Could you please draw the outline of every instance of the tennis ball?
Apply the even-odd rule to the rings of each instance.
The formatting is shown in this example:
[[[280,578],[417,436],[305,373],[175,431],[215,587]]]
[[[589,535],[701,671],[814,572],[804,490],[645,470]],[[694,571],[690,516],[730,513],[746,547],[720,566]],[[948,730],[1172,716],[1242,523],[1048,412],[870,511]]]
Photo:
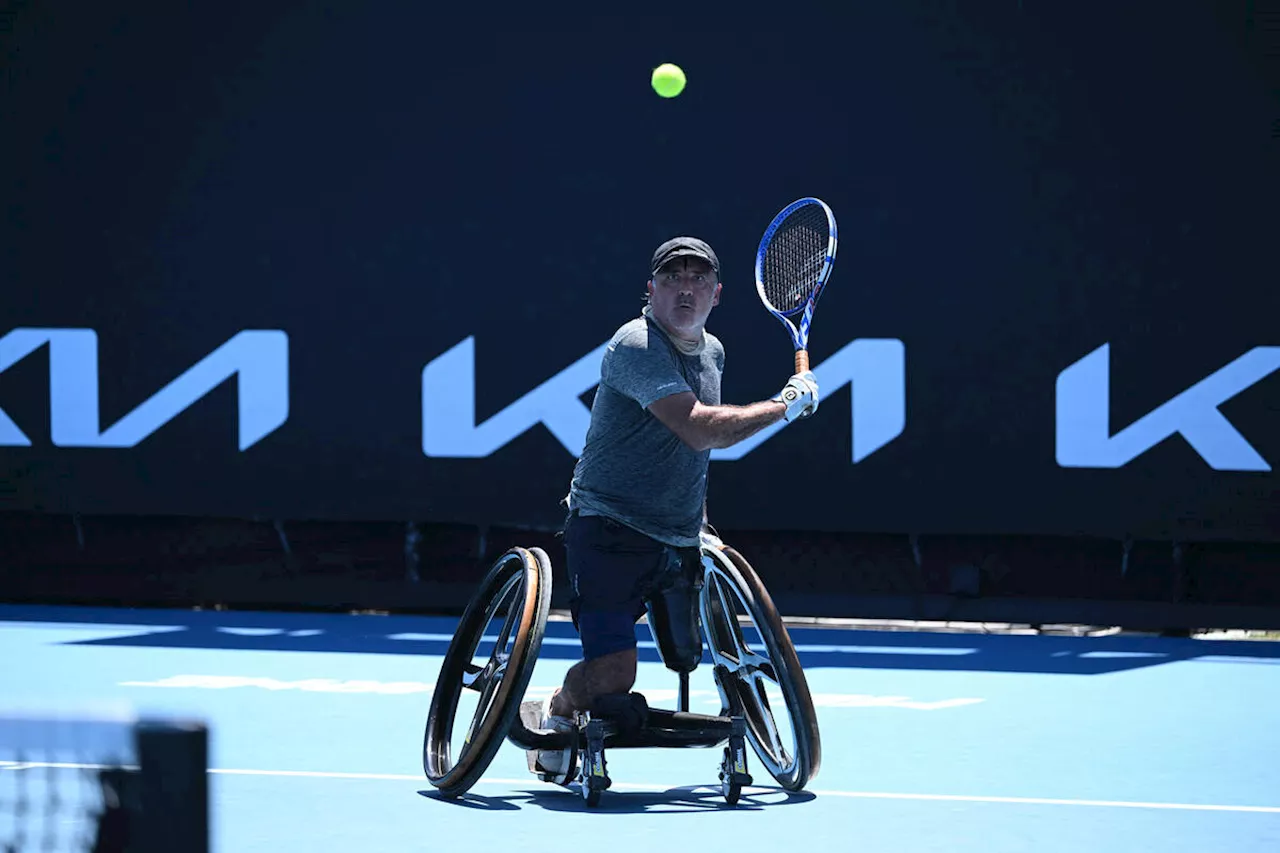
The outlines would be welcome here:
[[[686,84],[686,77],[683,71],[679,66],[669,63],[664,63],[653,70],[651,78],[651,84],[656,93],[665,98],[674,98],[682,92]]]

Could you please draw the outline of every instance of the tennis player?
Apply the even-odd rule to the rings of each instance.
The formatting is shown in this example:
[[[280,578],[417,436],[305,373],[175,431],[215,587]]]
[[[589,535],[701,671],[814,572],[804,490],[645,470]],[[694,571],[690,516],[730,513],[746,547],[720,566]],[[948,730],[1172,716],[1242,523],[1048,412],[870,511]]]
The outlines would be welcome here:
[[[721,294],[720,262],[708,243],[692,237],[678,237],[662,243],[652,255],[645,308],[615,332],[604,355],[584,450],[576,465],[566,501],[569,511],[564,533],[568,575],[572,584],[571,613],[583,647],[583,660],[569,670],[561,687],[541,705],[539,717],[543,730],[571,730],[574,711],[590,710],[601,697],[630,693],[637,671],[636,623],[645,610],[645,597],[672,579],[694,575],[678,567],[698,565],[699,538],[707,519],[705,506],[710,450],[733,445],[778,422],[809,416],[818,409],[819,391],[812,372],[792,376],[778,396],[743,406],[721,404],[721,382],[725,353],[721,342],[704,327]],[[530,750],[529,770],[564,785],[571,761],[569,750]],[[693,668],[702,652],[695,624],[688,642]]]

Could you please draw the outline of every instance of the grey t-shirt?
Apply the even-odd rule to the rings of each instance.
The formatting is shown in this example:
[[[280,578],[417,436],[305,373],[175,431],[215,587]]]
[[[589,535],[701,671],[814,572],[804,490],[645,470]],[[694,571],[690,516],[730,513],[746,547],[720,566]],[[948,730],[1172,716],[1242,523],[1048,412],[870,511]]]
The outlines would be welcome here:
[[[601,379],[593,402],[591,421],[582,455],[576,464],[570,489],[569,506],[583,514],[606,515],[657,540],[678,547],[696,546],[702,525],[710,451],[694,451],[646,409],[657,399],[689,390],[705,405],[719,405],[725,352],[719,340],[704,331],[704,341],[693,354],[681,353],[656,322],[643,316],[624,324],[613,336],[601,363]]]

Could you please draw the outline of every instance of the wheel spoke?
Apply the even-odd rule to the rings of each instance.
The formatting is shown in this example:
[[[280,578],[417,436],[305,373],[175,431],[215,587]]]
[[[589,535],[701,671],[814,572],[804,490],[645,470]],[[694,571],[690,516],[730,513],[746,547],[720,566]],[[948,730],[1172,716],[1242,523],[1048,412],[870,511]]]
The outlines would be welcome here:
[[[488,714],[506,671],[510,656],[507,648],[514,630],[517,630],[522,613],[518,604],[524,587],[523,580],[519,575],[505,584],[486,614],[486,626],[505,606],[507,614],[497,635],[489,658],[482,667],[469,662],[465,667],[462,679],[463,687],[480,693],[477,707],[468,727],[464,744],[470,744],[478,728],[482,725]]]
[[[778,679],[774,665],[770,659],[753,651],[744,649],[741,659],[740,668],[748,676],[760,674],[778,684]]]
[[[505,673],[509,660],[509,654],[494,654],[483,667],[472,664],[467,664],[462,679],[463,688],[482,693],[496,687]]]
[[[502,598],[510,597],[509,609],[505,621],[495,641],[495,654],[504,654],[513,631],[517,628],[522,615],[517,603],[523,597],[518,594],[523,591],[523,578],[516,578],[514,583],[508,584],[508,588],[504,589]],[[495,608],[495,613],[500,608]]]
[[[486,674],[489,667],[481,667],[471,663],[464,664],[464,670],[461,681],[464,689],[477,690],[483,689],[483,683],[486,679]]]
[[[477,729],[483,722],[487,716],[501,681],[501,676],[485,679],[485,685],[481,692],[476,711],[469,725],[464,742],[464,752],[470,745]]]
[[[507,648],[513,628],[517,627],[521,614],[516,600],[523,587],[522,577],[516,576],[506,582],[487,607],[480,633],[472,650],[473,654],[484,640],[487,626],[504,607],[508,607],[508,613],[495,640],[493,649],[483,666],[470,662],[464,665],[462,684],[464,688],[482,692],[487,689],[490,681],[499,681],[505,671],[509,655]]]
[[[791,768],[792,758],[782,741],[771,706],[768,699],[764,682],[757,674],[751,680],[751,689],[754,694],[761,712],[759,723],[762,731],[758,732],[767,750],[776,760],[781,770],[785,771]]]
[[[718,574],[712,576],[712,589],[714,597],[713,606],[718,608],[722,623],[716,627],[717,648],[712,650],[714,656],[731,669],[736,669],[741,666],[744,647],[736,615],[736,600],[726,595],[726,583]]]
[[[772,661],[767,657],[749,648],[737,617],[737,596],[726,596],[727,581],[715,575],[714,590],[723,618],[724,636],[719,638],[728,641],[716,645],[732,645],[733,649],[721,648],[712,650],[713,657],[731,671],[742,671],[745,677],[757,671],[776,682],[778,678]]]

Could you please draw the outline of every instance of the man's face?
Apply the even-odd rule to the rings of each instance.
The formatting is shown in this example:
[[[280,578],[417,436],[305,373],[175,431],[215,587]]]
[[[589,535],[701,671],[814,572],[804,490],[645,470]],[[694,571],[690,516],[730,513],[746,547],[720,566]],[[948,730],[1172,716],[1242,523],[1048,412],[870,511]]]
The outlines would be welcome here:
[[[656,319],[673,335],[691,341],[699,340],[705,323],[713,307],[718,304],[721,287],[714,269],[710,264],[699,258],[678,258],[661,267],[649,284],[651,309]]]

